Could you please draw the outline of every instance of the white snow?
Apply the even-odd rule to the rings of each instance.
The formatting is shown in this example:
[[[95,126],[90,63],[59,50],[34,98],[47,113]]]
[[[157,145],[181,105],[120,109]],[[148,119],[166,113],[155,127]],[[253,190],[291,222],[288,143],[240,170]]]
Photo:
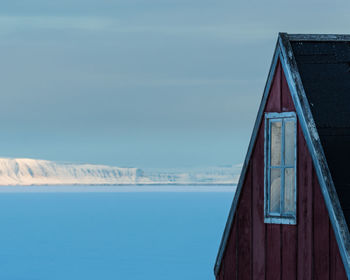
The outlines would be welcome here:
[[[137,179],[140,175],[141,170],[136,168],[121,168],[102,165],[80,164],[62,164],[51,161],[22,158],[14,159],[4,158],[0,158],[0,185],[63,185],[86,184],[133,184],[137,183]]]
[[[232,166],[208,168],[186,169],[147,169],[143,170],[138,168],[123,168],[104,165],[82,164],[70,164],[58,163],[53,161],[22,158],[0,158],[0,185],[73,185],[121,185],[178,184],[182,185],[187,184],[233,184],[237,183],[241,166]]]

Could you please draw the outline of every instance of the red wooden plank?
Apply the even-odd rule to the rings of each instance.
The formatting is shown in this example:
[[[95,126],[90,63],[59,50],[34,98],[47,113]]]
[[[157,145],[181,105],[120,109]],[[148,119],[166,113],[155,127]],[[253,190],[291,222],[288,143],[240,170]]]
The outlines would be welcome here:
[[[252,209],[251,200],[251,167],[249,167],[247,173],[244,184],[242,189],[240,202],[239,204],[237,217],[238,229],[238,279],[240,280],[251,279],[251,207]]]
[[[298,208],[297,218],[298,228],[298,256],[297,254],[298,262],[298,279],[312,279],[312,272],[313,260],[312,251],[313,240],[312,242],[313,235],[312,231],[313,223],[313,196],[312,173],[312,161],[300,126],[298,123],[298,164],[297,169],[298,179],[298,194],[297,198]]]
[[[330,257],[330,268],[331,274],[330,279],[343,280],[347,279],[344,266],[341,258],[339,250],[338,245],[335,238],[334,233],[332,226],[330,226],[330,248],[331,252]]]
[[[289,280],[296,279],[297,275],[296,270],[297,272],[297,226],[293,225],[282,225],[282,280]]]
[[[232,279],[231,276],[233,275],[232,270],[232,264],[233,266],[232,259],[232,254],[233,256],[232,247],[232,243],[230,239],[227,244],[225,255],[223,262],[223,267],[224,267],[223,271],[224,271],[223,275],[223,279],[225,280]]]
[[[314,199],[314,224],[313,222],[314,230],[314,275],[315,279],[320,280],[328,280],[330,275],[329,242],[329,225],[330,223],[328,213],[320,187],[317,176],[314,169],[313,170]]]
[[[219,280],[224,280],[224,264],[222,264],[221,267],[220,275],[219,276]]]
[[[264,212],[264,163],[264,123],[262,123],[259,132],[256,142],[252,158],[252,228],[253,232],[252,237],[253,250],[252,255],[252,271],[253,269],[252,278],[255,280],[259,280],[264,279],[265,275],[265,235]]]
[[[330,238],[329,242],[330,252],[330,265],[329,263],[330,269],[330,278],[331,280],[336,279],[336,262],[335,258],[336,252],[336,242],[334,236],[332,225],[330,225],[329,234]]]
[[[281,279],[281,225],[277,224],[267,224],[266,227],[266,279],[271,279],[276,280]]]
[[[292,279],[296,279],[297,261],[297,226],[282,225],[282,278],[287,280]],[[285,76],[283,69],[281,71],[281,89],[282,111],[295,111],[295,108]]]
[[[230,279],[230,273],[232,273],[231,264],[232,266],[232,243],[231,239],[232,235],[231,234],[227,243],[222,265],[223,265],[224,276],[223,278],[224,280],[229,279]],[[234,229],[233,227],[232,230]]]
[[[237,260],[236,256],[237,254],[236,250],[237,248],[237,223],[236,218],[234,218],[234,222],[231,231],[224,258],[224,268],[225,266],[224,273],[224,279],[227,280],[232,280],[236,279],[236,275],[237,267],[236,268]]]
[[[287,81],[284,74],[283,69],[281,74],[282,100],[282,111],[295,111],[295,108],[294,103],[292,99]]]
[[[231,274],[229,280],[234,280],[234,279],[238,280],[237,277],[238,274],[237,273],[238,268],[237,265],[237,220],[235,216],[233,227],[234,232],[232,234],[232,276]]]
[[[281,112],[281,65],[279,61],[276,67],[275,74],[271,88],[269,93],[268,102],[266,105],[265,111],[268,112]]]

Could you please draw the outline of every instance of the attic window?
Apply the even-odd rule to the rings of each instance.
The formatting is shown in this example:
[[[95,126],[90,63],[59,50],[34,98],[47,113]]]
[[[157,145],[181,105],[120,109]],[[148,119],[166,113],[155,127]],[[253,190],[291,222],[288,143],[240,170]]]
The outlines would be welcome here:
[[[296,116],[294,112],[285,112],[283,113],[265,113],[265,120],[265,186],[264,205],[265,223],[290,224],[296,224],[296,139]]]

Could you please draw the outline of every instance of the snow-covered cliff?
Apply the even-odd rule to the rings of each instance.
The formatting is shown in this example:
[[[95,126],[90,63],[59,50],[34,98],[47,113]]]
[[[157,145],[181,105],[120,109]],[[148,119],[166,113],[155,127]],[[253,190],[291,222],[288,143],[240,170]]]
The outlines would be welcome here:
[[[80,164],[62,164],[46,160],[26,159],[16,159],[0,158],[0,185],[54,185],[89,184],[136,184],[138,177],[142,177],[142,170],[135,168],[123,168],[100,165]]]
[[[57,163],[52,161],[21,158],[16,159],[4,158],[0,158],[0,185],[101,185],[136,184],[233,184],[237,182],[240,170],[240,166],[219,167],[202,169],[202,168],[189,170],[185,169],[146,169],[145,171],[138,168],[122,168],[103,165],[81,164],[67,164]]]

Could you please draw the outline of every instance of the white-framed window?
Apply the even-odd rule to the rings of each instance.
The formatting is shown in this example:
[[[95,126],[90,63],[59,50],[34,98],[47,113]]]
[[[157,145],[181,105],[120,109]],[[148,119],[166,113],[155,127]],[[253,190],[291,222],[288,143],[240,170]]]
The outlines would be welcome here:
[[[265,164],[264,183],[265,187],[264,194],[264,217],[265,223],[290,224],[296,224],[297,176],[296,162],[297,152],[297,125],[296,114],[293,112],[286,112],[282,113],[265,113]]]

